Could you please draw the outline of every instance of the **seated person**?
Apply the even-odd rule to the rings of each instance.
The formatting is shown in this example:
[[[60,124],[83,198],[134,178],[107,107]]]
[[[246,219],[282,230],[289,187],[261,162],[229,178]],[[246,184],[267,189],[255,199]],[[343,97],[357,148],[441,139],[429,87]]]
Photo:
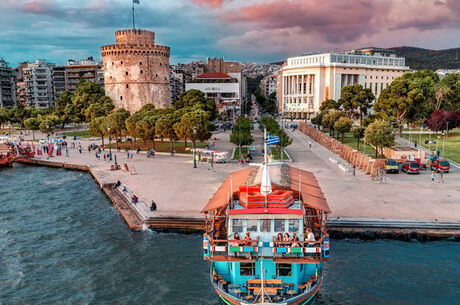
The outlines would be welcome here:
[[[279,242],[283,241],[283,237],[282,233],[278,233],[276,237],[273,238],[274,242],[276,241]],[[284,245],[281,243],[275,243],[274,247],[275,246],[276,247],[280,247]]]
[[[298,241],[299,241],[299,239],[296,233],[293,233],[293,237],[291,239],[292,242]],[[299,243],[292,243],[291,246],[292,247],[300,247]]]
[[[152,200],[151,207],[150,206],[150,211],[156,211],[157,207],[156,203]]]
[[[291,239],[289,234],[287,233],[285,233],[284,236],[283,241],[288,243],[282,244],[285,246],[283,247],[287,247],[290,246],[291,242],[290,244]]]
[[[245,235],[244,240],[247,240],[247,242],[243,243],[247,246],[251,246],[252,244],[252,239],[249,232],[248,231]]]
[[[307,247],[313,247],[315,246],[315,242],[316,240],[314,235],[311,229],[312,228],[307,228],[306,231],[307,235],[307,239],[306,240],[308,243]]]
[[[114,186],[116,188],[118,188],[121,184],[122,183],[118,180]]]
[[[238,234],[239,233],[234,233],[233,239],[234,241],[238,241],[241,240]],[[239,243],[237,242],[231,242],[231,244],[229,245],[234,246],[239,246]]]

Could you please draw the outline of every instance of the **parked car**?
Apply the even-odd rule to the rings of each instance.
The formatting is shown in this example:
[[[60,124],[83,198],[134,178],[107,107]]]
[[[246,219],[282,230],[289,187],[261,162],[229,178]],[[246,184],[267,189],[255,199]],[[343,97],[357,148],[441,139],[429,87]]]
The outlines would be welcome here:
[[[419,174],[420,172],[420,165],[418,162],[412,161],[407,161],[403,163],[402,168],[403,169],[400,169],[408,174],[414,173],[412,174]]]
[[[450,164],[447,160],[437,159],[432,161],[431,166],[430,165],[431,170],[435,170],[437,172],[447,172],[447,174],[450,170]]]
[[[395,173],[399,173],[399,166],[396,160],[392,159],[387,159],[385,163],[385,164],[384,168],[386,173],[391,173],[391,172]]]

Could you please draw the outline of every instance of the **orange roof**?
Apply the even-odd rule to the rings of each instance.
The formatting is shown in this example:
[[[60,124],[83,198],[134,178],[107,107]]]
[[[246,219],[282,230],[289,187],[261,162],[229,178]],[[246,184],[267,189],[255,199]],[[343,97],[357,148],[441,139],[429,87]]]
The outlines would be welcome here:
[[[296,168],[290,167],[290,187],[292,190],[299,191],[299,176],[300,178],[300,191],[302,195],[302,200],[305,205],[309,207],[329,213],[331,212],[323,193],[313,173]]]
[[[202,74],[195,77],[198,79],[231,79],[231,75],[230,77],[228,74],[220,72],[207,72]]]
[[[217,191],[215,192],[213,197],[208,201],[207,205],[203,208],[202,212],[207,212],[227,205],[229,201],[232,192],[236,192],[239,190],[239,186],[245,184],[251,173],[255,168],[251,167],[231,173],[224,181]]]

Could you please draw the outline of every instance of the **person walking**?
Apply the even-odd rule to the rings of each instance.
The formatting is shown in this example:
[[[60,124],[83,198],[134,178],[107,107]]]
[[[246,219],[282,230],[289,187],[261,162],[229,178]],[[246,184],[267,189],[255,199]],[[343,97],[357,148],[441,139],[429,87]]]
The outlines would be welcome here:
[[[442,171],[440,171],[440,183],[444,183],[444,172]]]
[[[436,173],[433,169],[431,176],[432,184],[436,183],[435,182],[436,177]]]
[[[104,162],[108,161],[107,160],[106,158],[106,154],[104,152]]]
[[[353,165],[353,168],[352,173],[354,177],[356,174],[356,167],[357,166]]]
[[[312,141],[310,139],[308,142],[309,144],[309,148],[313,147],[312,146]]]
[[[80,145],[79,144],[78,148],[80,155],[82,152],[82,146]]]
[[[69,151],[67,147],[65,148],[66,156],[67,157],[69,157]]]
[[[215,173],[214,164],[214,156],[211,156],[210,163],[210,168],[208,168],[209,171],[212,167],[212,169]]]

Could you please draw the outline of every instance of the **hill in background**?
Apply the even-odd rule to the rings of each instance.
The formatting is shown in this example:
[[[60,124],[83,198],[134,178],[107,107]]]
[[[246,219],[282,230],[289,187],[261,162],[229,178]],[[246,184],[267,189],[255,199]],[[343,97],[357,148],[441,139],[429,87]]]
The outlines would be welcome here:
[[[434,50],[412,47],[405,46],[401,47],[394,47],[388,49],[394,50],[398,56],[405,57],[406,59],[406,66],[408,66],[412,69],[416,70],[431,69],[429,70],[446,69],[460,69],[460,48],[456,48],[443,50]]]

